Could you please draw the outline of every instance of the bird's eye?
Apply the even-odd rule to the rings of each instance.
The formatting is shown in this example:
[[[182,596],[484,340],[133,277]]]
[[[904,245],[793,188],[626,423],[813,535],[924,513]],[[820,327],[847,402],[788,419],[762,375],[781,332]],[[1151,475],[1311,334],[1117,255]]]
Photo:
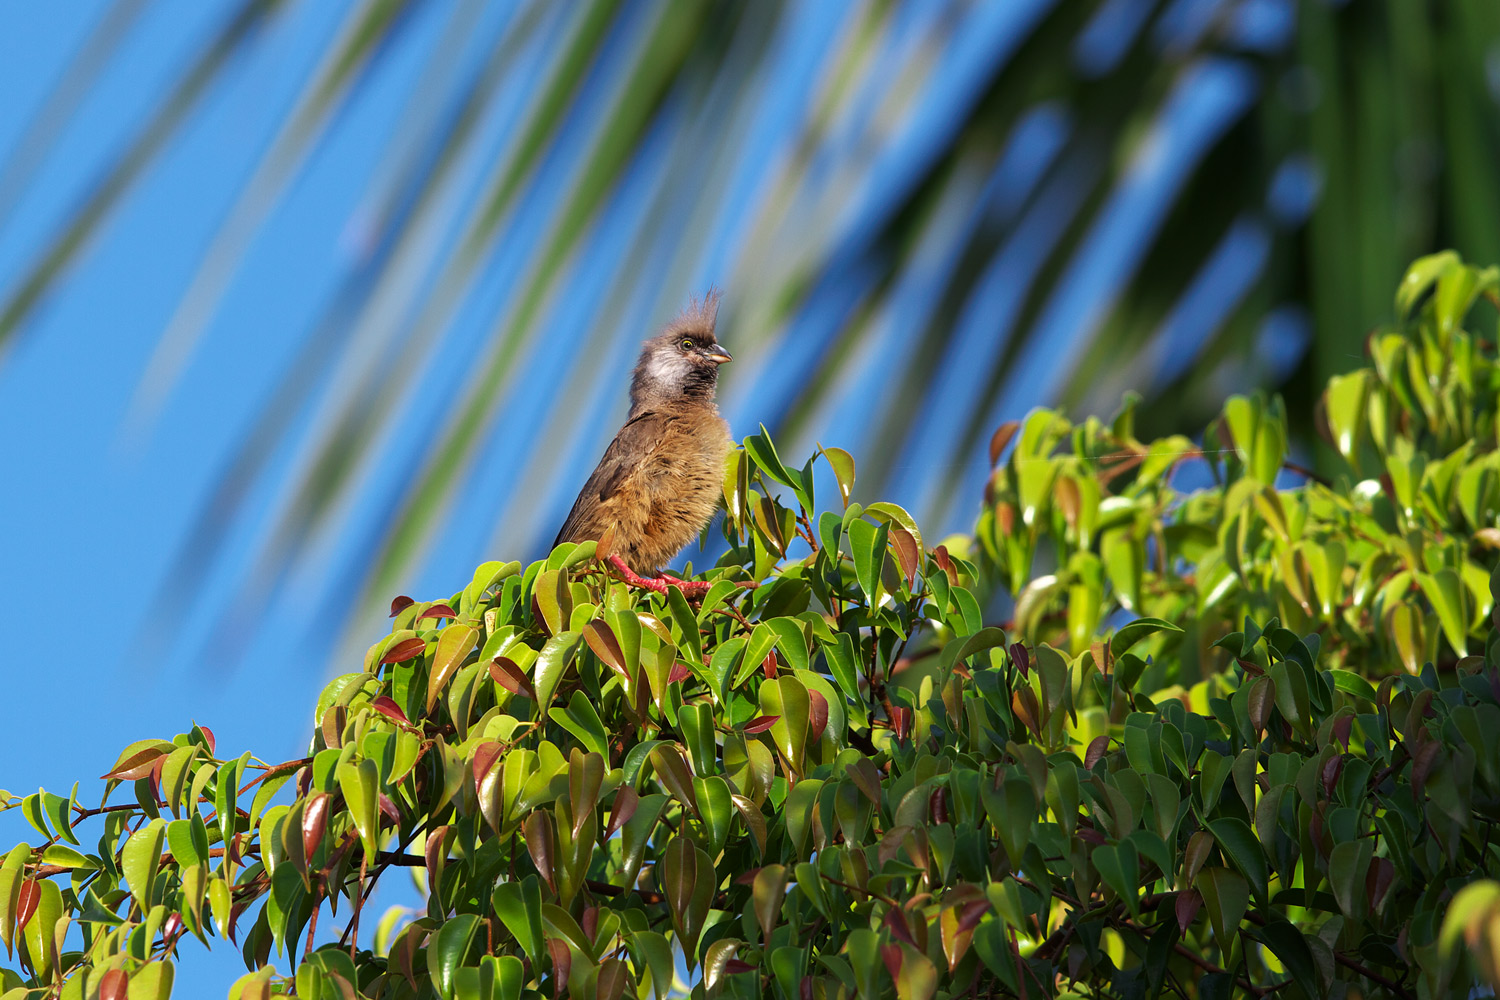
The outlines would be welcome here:
[[[694,343],[691,339],[685,338],[680,342],[680,347],[685,351],[693,349]]]

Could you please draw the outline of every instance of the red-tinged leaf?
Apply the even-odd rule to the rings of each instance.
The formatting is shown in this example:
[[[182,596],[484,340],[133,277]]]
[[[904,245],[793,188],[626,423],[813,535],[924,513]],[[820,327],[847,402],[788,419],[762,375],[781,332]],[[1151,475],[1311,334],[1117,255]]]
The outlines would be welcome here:
[[[429,880],[429,890],[436,893],[439,867],[446,857],[445,846],[451,827],[445,824],[429,832],[424,849],[424,858]]]
[[[442,619],[455,619],[458,613],[449,605],[440,603],[432,606],[425,610],[418,617],[418,621],[429,618]]]
[[[960,934],[968,932],[976,928],[990,908],[988,901],[984,899],[977,899],[964,904],[960,912],[958,924],[958,930]]]
[[[826,698],[817,690],[809,689],[808,693],[810,705],[808,729],[809,742],[814,745],[820,740],[828,724],[829,708]]]
[[[763,715],[750,719],[744,726],[742,731],[746,734],[757,734],[769,730],[780,719],[780,715]]]
[[[1326,798],[1331,796],[1343,769],[1344,761],[1341,755],[1328,758],[1322,769],[1321,778]]]
[[[476,793],[504,751],[503,744],[496,742],[484,742],[474,749],[471,764],[472,772],[475,783]]]
[[[550,813],[543,810],[537,810],[528,814],[523,823],[523,836],[528,851],[540,875],[555,890],[552,843],[553,839]]]
[[[929,797],[929,806],[932,822],[939,825],[948,823],[948,814],[945,791],[943,788],[936,788]]]
[[[1341,744],[1344,751],[1348,751],[1349,743],[1354,715],[1345,715],[1336,720],[1333,727],[1333,733],[1335,737]]]
[[[768,680],[772,680],[776,679],[778,672],[778,658],[774,649],[766,658],[763,662],[762,667],[764,677]]]
[[[311,862],[324,835],[331,797],[328,793],[318,792],[308,797],[304,811],[302,826],[304,857]]]
[[[580,926],[590,943],[594,942],[597,930],[599,907],[591,906],[584,909],[580,922]]]
[[[912,721],[912,710],[903,706],[892,706],[889,711],[891,727],[897,740],[902,741],[906,740],[910,733]]]
[[[1108,735],[1100,735],[1091,741],[1085,753],[1085,768],[1091,770],[1103,757],[1108,749],[1109,739]]]
[[[1320,856],[1327,858],[1330,850],[1325,846],[1323,833],[1324,829],[1324,816],[1322,807],[1327,803],[1319,802],[1313,811],[1309,823],[1309,835]]]
[[[123,969],[116,968],[106,971],[101,978],[99,988],[99,1000],[127,1000],[128,982],[128,976]]]
[[[920,568],[919,548],[915,538],[905,528],[893,523],[889,530],[889,539],[909,588],[913,586],[917,574]]]
[[[240,849],[240,840],[241,834],[237,833],[230,839],[230,843],[226,845],[226,856],[232,864],[237,865],[242,864]]]
[[[1251,675],[1257,677],[1266,675],[1264,670],[1257,664],[1250,660],[1240,657],[1236,657],[1236,662]]]
[[[163,938],[164,942],[170,942],[178,936],[182,928],[182,923],[180,914],[176,912],[172,912],[167,918],[163,926]]]
[[[1372,857],[1366,879],[1366,897],[1372,910],[1378,910],[1381,902],[1392,884],[1394,876],[1394,865],[1388,858]]]
[[[889,973],[893,980],[898,979],[903,965],[903,954],[898,944],[883,944],[881,948],[882,959]]]
[[[956,580],[958,575],[946,546],[940,544],[933,551],[933,556],[939,567],[951,580]]]
[[[1426,780],[1439,761],[1442,748],[1440,743],[1435,741],[1425,743],[1415,752],[1411,780],[1413,792],[1417,801],[1421,803]]]
[[[1080,839],[1094,845],[1103,845],[1107,842],[1105,837],[1097,831],[1091,828],[1079,827],[1076,832],[1076,836]]]
[[[585,625],[582,631],[583,637],[594,654],[604,663],[624,678],[629,679],[624,653],[613,631],[607,623],[602,620],[594,620]]]
[[[380,695],[371,701],[372,708],[381,714],[404,726],[410,726],[410,721],[395,700],[385,695]]]
[[[552,959],[554,968],[554,981],[559,984],[567,984],[571,974],[571,951],[564,939],[557,937],[549,937],[547,941],[548,949]]]
[[[393,618],[415,602],[410,596],[400,595],[393,599],[391,604],[389,617]]]
[[[398,937],[392,949],[398,970],[415,991],[419,988],[415,974],[414,959],[417,952],[426,941],[429,935],[427,931],[412,927]]]
[[[380,659],[379,664],[388,664],[404,662],[422,654],[425,650],[426,644],[425,640],[414,636],[398,643],[388,649]]]
[[[1012,660],[1022,673],[1023,677],[1029,677],[1030,665],[1029,651],[1022,642],[1013,642],[1008,649]]]
[[[17,907],[16,927],[18,931],[23,931],[37,908],[41,894],[39,886],[34,880],[25,880],[20,889]]]
[[[214,732],[208,727],[204,725],[198,724],[197,727],[204,735],[210,755],[214,754],[216,750],[216,738]]]
[[[668,683],[677,683],[686,680],[692,676],[692,671],[685,662],[677,661],[672,667],[668,677]]]
[[[639,803],[639,796],[634,787],[625,784],[616,793],[610,817],[605,836],[606,841],[613,837],[633,816],[637,811]]]
[[[1015,507],[1007,501],[1002,501],[995,506],[996,522],[1001,537],[1008,538],[1014,535],[1016,512]]]
[[[149,777],[169,752],[156,745],[144,749],[118,762],[113,770],[103,775],[101,780],[111,780],[132,781]]]
[[[753,885],[756,875],[761,871],[761,867],[758,866],[742,873],[737,876],[733,880],[735,884],[746,885]]]
[[[1178,893],[1175,903],[1175,913],[1181,933],[1185,935],[1195,920],[1201,908],[1203,901],[1202,896],[1195,890]]]
[[[756,971],[758,966],[737,958],[732,958],[725,963],[724,970],[725,974],[737,974]]]
[[[810,975],[805,975],[802,979],[799,986],[799,1000],[814,1000],[813,979]]]
[[[1027,729],[1040,734],[1039,709],[1035,692],[1028,686],[1020,686],[1012,693],[1012,712],[1022,723]]]
[[[494,659],[489,668],[490,675],[493,680],[512,694],[518,694],[536,701],[535,691],[529,679],[513,661],[506,657],[500,656]]]
[[[401,815],[393,800],[384,792],[378,794],[377,802],[380,813],[390,820],[391,824],[398,827],[401,825]]]
[[[237,944],[237,922],[240,916],[249,905],[251,900],[232,904],[230,916],[228,923],[227,934],[231,941]]]
[[[998,465],[999,459],[1005,448],[1010,442],[1020,428],[1019,421],[1012,420],[1001,424],[992,435],[989,445],[989,454],[991,467]]]
[[[887,912],[883,922],[890,932],[892,937],[916,947],[916,943],[910,931],[903,912],[899,907],[891,907]]]
[[[605,562],[613,554],[617,532],[617,527],[612,525],[601,534],[596,544],[594,559],[599,562]]]

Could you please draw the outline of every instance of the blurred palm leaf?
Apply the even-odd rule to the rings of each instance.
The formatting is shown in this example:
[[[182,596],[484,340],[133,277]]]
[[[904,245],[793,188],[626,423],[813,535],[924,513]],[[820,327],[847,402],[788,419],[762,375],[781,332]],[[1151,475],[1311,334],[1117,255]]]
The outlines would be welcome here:
[[[1145,393],[1144,430],[1194,429],[1229,391],[1291,379],[1295,388],[1351,365],[1406,260],[1442,244],[1481,260],[1500,260],[1499,8],[1487,0],[1332,4],[1307,0],[1155,0],[825,3],[591,0],[582,3],[364,0],[351,8],[223,223],[138,389],[137,417],[149,419],[183,373],[257,233],[349,107],[375,98],[362,83],[423,17],[443,22],[423,43],[416,83],[400,107],[355,225],[358,246],[257,423],[244,436],[185,541],[165,599],[177,605],[213,573],[235,583],[234,615],[254,621],[296,573],[311,577],[326,607],[348,618],[437,566],[445,578],[484,555],[539,552],[624,411],[623,377],[640,339],[694,294],[722,286],[721,336],[736,350],[723,407],[739,434],[765,422],[791,456],[824,439],[860,455],[860,492],[894,497],[935,528],[966,524],[988,469],[984,445],[995,425],[1045,401],[1105,412],[1127,388]],[[224,27],[0,299],[0,350],[15,339],[166,143],[190,121],[203,94],[290,4],[244,0],[226,6]],[[24,186],[51,137],[34,128],[0,173],[0,195]],[[65,112],[108,54],[91,41],[50,104]],[[255,539],[253,560],[225,558],[229,537]],[[114,33],[140,6],[117,0]]]

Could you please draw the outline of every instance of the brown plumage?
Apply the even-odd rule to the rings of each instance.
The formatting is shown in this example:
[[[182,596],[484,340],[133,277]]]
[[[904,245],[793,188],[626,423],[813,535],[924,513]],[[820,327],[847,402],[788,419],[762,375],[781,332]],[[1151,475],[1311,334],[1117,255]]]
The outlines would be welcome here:
[[[696,536],[712,516],[719,500],[725,459],[732,446],[729,429],[714,403],[718,365],[732,359],[714,338],[717,299],[712,297],[682,314],[659,335],[646,342],[632,376],[630,414],[579,495],[553,544],[600,539],[613,528],[613,551],[634,574],[653,575]],[[649,587],[657,581],[630,580]]]

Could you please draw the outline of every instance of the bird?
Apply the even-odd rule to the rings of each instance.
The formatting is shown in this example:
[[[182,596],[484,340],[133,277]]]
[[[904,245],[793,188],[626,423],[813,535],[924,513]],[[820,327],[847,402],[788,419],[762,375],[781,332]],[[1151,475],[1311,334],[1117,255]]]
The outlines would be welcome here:
[[[719,366],[733,359],[715,337],[718,297],[712,293],[689,307],[655,336],[645,342],[631,378],[629,414],[576,499],[552,546],[593,539],[611,550],[605,559],[629,584],[664,594],[675,584],[688,596],[701,596],[710,584],[683,580],[661,573],[661,568],[702,530],[718,507],[726,458],[734,446],[729,427],[714,402]]]

